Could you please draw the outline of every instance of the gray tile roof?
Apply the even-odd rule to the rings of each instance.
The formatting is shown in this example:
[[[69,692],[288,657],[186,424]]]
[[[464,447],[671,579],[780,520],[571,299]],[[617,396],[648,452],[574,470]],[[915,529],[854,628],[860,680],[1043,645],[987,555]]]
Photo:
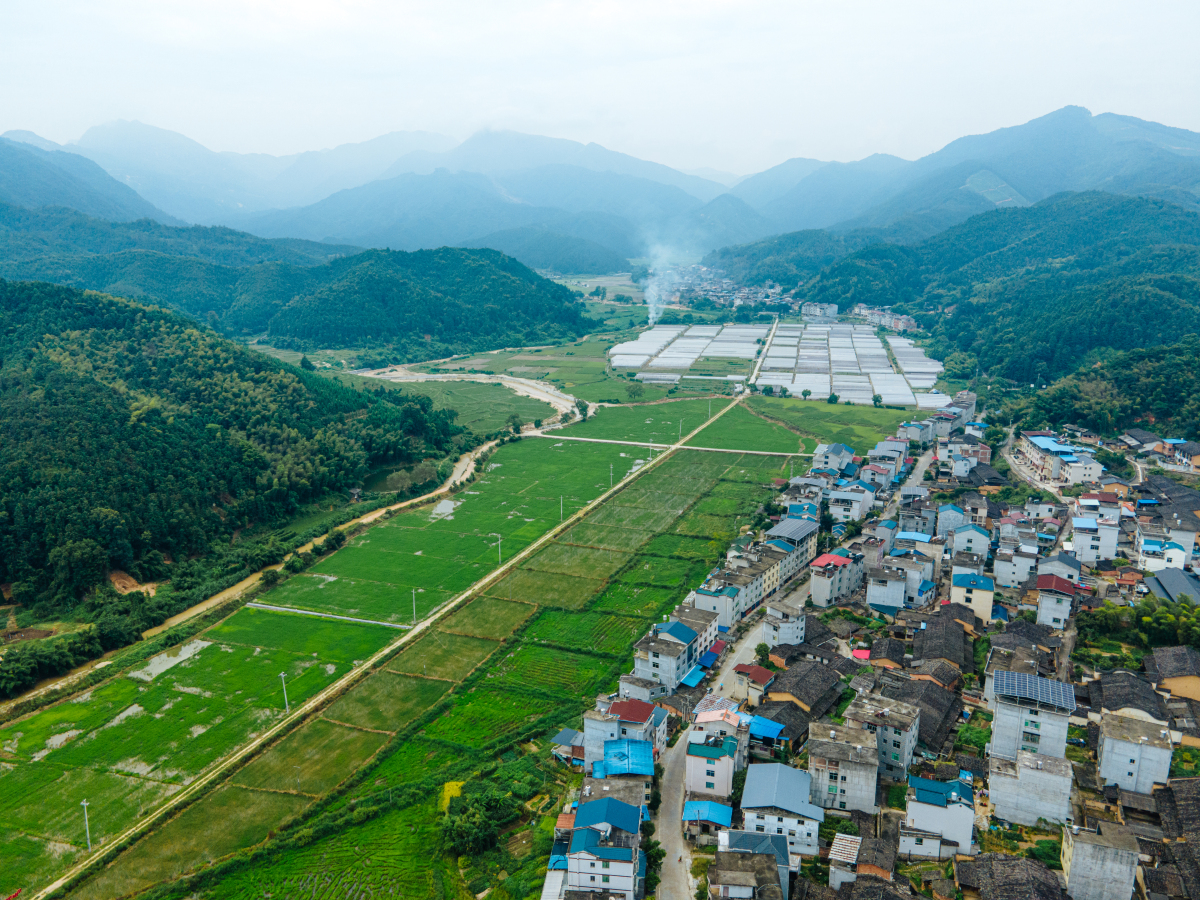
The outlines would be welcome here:
[[[811,779],[808,773],[779,763],[761,763],[748,766],[741,804],[742,809],[776,808],[820,822],[824,822],[824,810],[809,802]]]

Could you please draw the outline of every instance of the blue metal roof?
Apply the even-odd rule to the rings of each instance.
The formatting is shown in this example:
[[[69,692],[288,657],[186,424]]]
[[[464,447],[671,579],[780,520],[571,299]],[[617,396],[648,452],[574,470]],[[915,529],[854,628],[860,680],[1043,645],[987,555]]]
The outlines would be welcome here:
[[[700,666],[706,669],[711,667],[715,663],[717,662],[718,656],[717,654],[711,651],[707,651],[701,655],[698,662]]]
[[[953,504],[947,504],[940,506],[938,510],[939,514],[952,511],[965,515],[964,510]]]
[[[970,786],[961,781],[940,782],[915,776],[909,776],[909,786],[915,790],[915,799],[919,802],[939,806],[945,808],[951,803],[960,803],[973,807],[973,792]],[[953,800],[951,795],[957,795]]]
[[[758,737],[772,739],[777,738],[781,733],[785,727],[783,723],[774,721],[760,716],[752,716],[749,728],[749,734],[753,737]]]
[[[953,587],[960,587],[972,589],[994,590],[994,583],[992,579],[985,576],[981,576],[973,573],[953,575],[952,583]]]
[[[895,536],[895,540],[899,540],[906,539],[926,543],[930,542],[931,536],[921,532],[901,531]]]
[[[667,634],[685,644],[689,644],[695,640],[698,636],[696,632],[680,622],[672,622],[668,624],[660,626],[658,630],[660,635]]]
[[[606,776],[629,774],[652,776],[654,770],[653,747],[650,742],[641,740],[619,739],[604,742],[604,767]]]
[[[698,686],[700,682],[706,674],[703,668],[696,664],[681,680],[681,683],[689,687],[694,687]]]
[[[922,594],[935,587],[935,583],[929,580],[922,580],[917,591]]]
[[[682,818],[682,822],[708,822],[727,827],[731,826],[732,818],[732,808],[712,801],[688,801],[684,803]]]
[[[571,853],[584,852],[601,859],[632,861],[632,849],[617,847],[607,845],[601,846],[599,832],[589,827],[579,827],[577,813],[576,820],[576,828],[572,835],[569,849]],[[632,807],[628,807],[640,819],[640,815],[637,810]],[[580,807],[581,812],[590,803]]]
[[[974,524],[969,524],[956,529],[957,534],[967,531],[972,531],[990,539],[990,534],[985,529],[978,525]]]
[[[631,833],[639,833],[641,815],[637,808],[614,798],[609,797],[583,803],[578,808],[575,820],[576,830],[606,824]]]

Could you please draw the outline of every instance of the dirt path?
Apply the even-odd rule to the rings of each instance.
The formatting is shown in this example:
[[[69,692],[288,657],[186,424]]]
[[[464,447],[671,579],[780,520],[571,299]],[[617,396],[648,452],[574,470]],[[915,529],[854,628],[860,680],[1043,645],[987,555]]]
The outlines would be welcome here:
[[[569,417],[576,408],[576,398],[545,382],[505,375],[494,375],[459,373],[436,374],[414,373],[403,367],[392,368],[358,373],[364,377],[376,378],[396,383],[438,381],[452,381],[502,384],[516,393],[551,405],[561,416]]]
[[[535,541],[369,658],[294,710],[261,735],[217,762],[207,771],[141,820],[108,841],[35,895],[35,900],[42,900],[74,883],[92,868],[108,858],[109,849],[116,846],[130,846],[169,816],[200,796],[216,780],[230,773],[254,754],[351,687],[404,645],[414,640],[543,548],[616,494],[681,449],[683,443],[740,402],[740,397],[724,407],[663,454],[632,472],[600,496]]]

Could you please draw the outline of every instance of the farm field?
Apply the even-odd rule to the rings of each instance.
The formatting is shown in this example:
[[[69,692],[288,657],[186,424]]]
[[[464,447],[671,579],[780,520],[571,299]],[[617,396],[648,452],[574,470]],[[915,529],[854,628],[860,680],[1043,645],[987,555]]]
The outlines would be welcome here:
[[[745,401],[757,412],[784,422],[820,443],[844,443],[861,453],[868,451],[880,440],[894,433],[897,426],[914,414],[914,410],[896,410],[855,405],[835,405],[792,398],[778,398],[754,396]]]
[[[815,442],[809,441],[810,446],[805,446],[802,438],[796,433],[781,425],[761,418],[742,406],[738,406],[730,410],[688,441],[689,446],[704,447],[728,450],[743,450],[778,453],[794,453],[810,451]]]
[[[0,876],[0,890],[36,884],[53,876],[85,844],[78,801],[87,797],[93,844],[105,842],[152,809],[215,762],[277,720],[284,712],[280,673],[286,672],[289,702],[300,704],[349,671],[355,660],[365,658],[395,637],[395,630],[245,608],[214,629],[80,695],[0,727],[0,740],[13,767],[0,773],[0,835],[9,829],[58,847],[51,862],[37,857],[28,873],[6,865]]]
[[[509,417],[515,413],[524,423],[540,419],[548,420],[556,414],[551,404],[518,394],[502,384],[491,382],[445,381],[395,382],[384,379],[338,373],[335,379],[360,389],[376,390],[381,387],[401,394],[430,397],[435,410],[450,408],[458,413],[456,423],[480,434],[490,434],[506,427]]]
[[[770,480],[786,470],[786,457],[684,450],[664,462],[610,502],[464,608],[447,617],[328,707],[322,716],[277,743],[231,778],[230,783],[187,810],[196,823],[216,820],[223,797],[237,791],[307,803],[312,798],[293,792],[298,765],[303,795],[325,792],[370,756],[372,762],[328,810],[342,809],[349,797],[369,797],[406,784],[437,785],[437,779],[456,779],[523,740],[539,741],[579,716],[593,692],[614,684],[633,641],[696,586],[724,546],[679,531],[691,523],[713,520],[736,532],[771,491]],[[309,896],[330,896],[369,884],[384,870],[403,880],[397,885],[413,898],[444,896],[428,879],[437,876],[448,894],[457,875],[423,844],[418,860],[396,855],[411,833],[406,824],[420,807],[409,807],[345,829],[301,850],[282,851],[204,884],[200,897],[253,896],[303,887]],[[107,884],[133,884],[131,862],[157,879],[256,842],[298,811],[282,806],[247,823],[235,840],[186,837],[168,825],[141,842],[103,873]],[[259,655],[309,647],[308,638],[287,643],[281,634],[254,640],[258,629],[233,618],[224,631],[223,644],[235,649],[263,646]],[[668,514],[650,529],[630,524],[631,539],[616,534],[639,511]],[[593,520],[620,503],[626,512],[609,524],[596,526]],[[91,882],[71,896],[105,897]],[[361,549],[394,554],[372,537]],[[357,648],[346,647],[339,655],[360,660]],[[368,739],[358,748],[346,735]],[[310,822],[327,814],[315,806]],[[394,520],[382,528],[400,531]],[[354,581],[352,571],[335,576]],[[266,596],[275,603],[279,589]]]
[[[561,432],[566,436],[666,444],[674,444],[679,440],[680,434],[686,435],[730,402],[725,397],[711,400],[705,399],[676,400],[660,403],[625,406],[603,407],[585,421],[566,426]]]
[[[560,520],[560,513],[568,516],[609,488],[609,464],[620,479],[635,465],[631,458],[622,458],[619,448],[604,445],[532,439],[502,447],[492,456],[482,477],[459,493],[435,506],[402,512],[373,527],[312,568],[304,577],[292,579],[270,594],[270,603],[381,621],[408,624],[412,619],[412,590],[416,589],[418,620],[487,574],[498,562],[496,534],[502,535],[500,550],[506,559],[532,543]]]

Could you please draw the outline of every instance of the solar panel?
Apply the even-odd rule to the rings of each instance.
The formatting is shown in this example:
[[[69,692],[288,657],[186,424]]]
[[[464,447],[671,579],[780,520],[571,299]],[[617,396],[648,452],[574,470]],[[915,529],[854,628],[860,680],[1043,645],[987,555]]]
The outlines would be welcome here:
[[[994,679],[994,690],[997,695],[1013,696],[1070,711],[1074,710],[1076,706],[1072,687],[1062,682],[1028,674],[1005,671],[995,671],[993,675]]]

